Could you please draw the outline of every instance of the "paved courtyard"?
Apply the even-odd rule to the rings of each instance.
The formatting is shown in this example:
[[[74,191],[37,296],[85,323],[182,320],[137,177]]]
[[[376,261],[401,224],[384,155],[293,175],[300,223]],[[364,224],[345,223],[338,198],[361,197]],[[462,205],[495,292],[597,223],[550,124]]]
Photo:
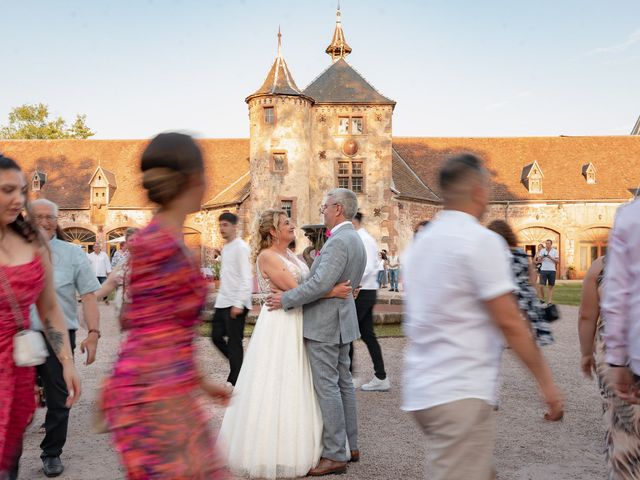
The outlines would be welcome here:
[[[562,320],[553,327],[558,342],[544,351],[567,398],[565,420],[560,423],[548,423],[542,420],[543,409],[531,380],[509,351],[505,353],[501,404],[498,419],[498,437],[495,455],[499,479],[529,480],[572,479],[588,480],[605,478],[604,461],[601,451],[603,432],[601,425],[599,396],[595,384],[582,378],[579,371],[576,322],[577,307],[562,307]],[[423,465],[425,442],[410,416],[399,410],[402,358],[405,342],[404,338],[384,338],[381,342],[393,388],[389,393],[370,393],[358,392],[361,462],[350,466],[345,479],[424,479]],[[103,335],[96,364],[86,368],[77,358],[78,368],[83,380],[83,396],[71,415],[69,437],[63,456],[66,469],[60,479],[75,480],[124,478],[118,460],[107,435],[96,435],[90,429],[90,414],[96,387],[109,370],[117,353],[119,332],[110,306],[101,306]],[[27,432],[20,479],[43,479],[38,445],[42,437],[36,430],[43,418],[43,411],[39,410],[36,419]],[[226,375],[226,366],[207,338],[198,341],[202,363],[215,379],[222,382]],[[355,364],[358,379],[367,380],[373,375],[367,353],[363,343],[358,341]],[[215,409],[214,428],[218,427],[223,412]],[[80,332],[79,338],[84,338],[84,332]]]

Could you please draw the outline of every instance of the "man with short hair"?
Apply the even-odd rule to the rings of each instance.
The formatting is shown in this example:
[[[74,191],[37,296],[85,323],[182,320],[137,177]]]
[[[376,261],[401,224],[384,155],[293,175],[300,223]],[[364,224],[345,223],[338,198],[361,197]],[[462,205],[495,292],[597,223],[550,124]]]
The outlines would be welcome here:
[[[229,361],[230,369],[227,381],[234,387],[243,362],[243,347],[242,343],[246,317],[252,306],[252,271],[249,259],[250,249],[244,241],[237,236],[238,217],[234,214],[229,212],[224,212],[219,217],[219,225],[220,233],[225,242],[221,255],[220,286],[216,299],[211,334],[212,342]]]
[[[95,360],[98,341],[100,336],[97,300],[93,293],[99,289],[100,285],[84,253],[80,247],[56,238],[58,208],[56,204],[45,199],[37,199],[30,204],[34,222],[49,242],[57,300],[63,312],[67,325],[72,351],[75,349],[76,332],[79,327],[77,312],[76,292],[81,296],[83,313],[88,332],[87,338],[82,342],[80,348],[82,353],[87,353],[86,365],[92,364]],[[62,366],[43,333],[49,353],[45,363],[37,367],[37,372],[43,381],[47,409],[44,426],[46,433],[41,445],[44,474],[48,477],[54,477],[59,475],[65,470],[60,458],[66,441],[69,415],[69,410],[66,406],[67,392]],[[30,316],[32,330],[42,331],[42,324],[36,309],[32,306]]]
[[[87,255],[89,261],[97,279],[100,285],[104,283],[112,269],[111,263],[106,253],[102,251],[102,246],[98,243],[93,244],[93,251]],[[108,306],[108,300],[106,296],[103,299]]]
[[[551,239],[547,239],[545,243],[545,248],[538,253],[538,259],[541,263],[540,274],[540,283],[543,297],[542,300],[545,301],[544,291],[545,285],[547,290],[546,300],[547,304],[552,304],[553,291],[556,279],[557,266],[559,262],[559,255],[557,250],[553,247],[553,243]]]
[[[378,261],[378,253],[376,240],[366,231],[362,224],[364,214],[357,212],[352,222],[364,245],[367,259],[358,294],[355,300],[361,339],[365,342],[374,366],[374,376],[372,380],[360,387],[364,391],[389,391],[390,383],[385,370],[382,352],[374,331],[373,322],[373,310],[377,300],[377,291],[380,286],[377,279]],[[354,348],[352,343],[350,350],[351,364],[351,371],[353,371],[353,358]]]
[[[548,408],[545,418],[558,421],[563,415],[562,397],[552,378],[551,371],[533,340],[528,326],[518,308],[513,293],[516,288],[511,273],[508,248],[503,239],[480,224],[489,202],[489,174],[478,158],[470,154],[461,154],[446,161],[439,174],[440,191],[444,201],[444,209],[425,231],[420,233],[406,255],[405,267],[405,305],[404,328],[408,341],[405,359],[402,409],[411,412],[427,437],[429,446],[430,480],[489,480],[495,478],[492,458],[495,441],[495,410],[501,356],[506,342],[535,377]]]
[[[640,383],[638,379],[640,375],[640,198],[619,208],[609,242],[604,271],[603,296],[601,305],[604,321],[605,360],[609,366],[607,380],[621,400],[634,404],[640,403]],[[634,440],[637,440],[638,433],[634,427]]]

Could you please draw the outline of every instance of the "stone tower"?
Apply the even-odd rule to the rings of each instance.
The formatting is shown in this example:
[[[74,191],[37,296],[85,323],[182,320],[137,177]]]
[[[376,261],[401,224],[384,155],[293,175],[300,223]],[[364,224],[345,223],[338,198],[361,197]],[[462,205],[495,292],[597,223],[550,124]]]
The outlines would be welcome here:
[[[298,88],[281,53],[281,34],[279,30],[277,56],[262,86],[255,92],[246,98],[249,110],[250,128],[251,220],[252,223],[263,210],[270,208],[282,208],[288,211],[297,226],[311,223],[311,219],[316,220],[317,215],[311,216],[309,198],[309,185],[311,153],[311,141],[310,118],[313,100]],[[306,245],[301,231],[297,240],[302,245]]]
[[[311,148],[313,157],[309,179],[310,200],[312,205],[320,205],[325,192],[336,187],[349,188],[357,194],[360,210],[366,217],[367,230],[382,244],[389,245],[395,236],[396,206],[393,201],[392,168],[392,118],[395,102],[381,94],[344,59],[353,49],[347,44],[342,26],[340,10],[338,8],[335,28],[331,43],[325,51],[331,58],[332,64],[314,80],[302,93],[313,100],[311,120],[312,144]],[[320,216],[315,213],[316,223]]]

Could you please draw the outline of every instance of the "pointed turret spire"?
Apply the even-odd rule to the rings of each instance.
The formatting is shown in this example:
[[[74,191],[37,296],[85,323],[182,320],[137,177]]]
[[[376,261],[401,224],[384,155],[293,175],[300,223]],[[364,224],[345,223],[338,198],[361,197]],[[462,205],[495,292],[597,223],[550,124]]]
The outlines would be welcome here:
[[[296,85],[285,61],[282,55],[281,42],[282,35],[279,27],[277,38],[277,56],[262,86],[245,100],[248,101],[253,97],[267,95],[279,95],[304,96],[300,89]]]
[[[326,53],[330,55],[333,62],[345,57],[352,52],[352,49],[346,42],[341,22],[341,16],[340,5],[338,4],[336,16],[336,25],[331,44],[326,48]]]
[[[640,135],[640,117],[639,117],[631,132],[631,135]]]

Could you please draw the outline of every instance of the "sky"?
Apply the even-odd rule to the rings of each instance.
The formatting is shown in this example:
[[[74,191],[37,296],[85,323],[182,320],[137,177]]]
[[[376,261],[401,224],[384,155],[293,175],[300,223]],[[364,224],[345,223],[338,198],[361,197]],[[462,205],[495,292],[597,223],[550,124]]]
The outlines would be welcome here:
[[[325,51],[335,27],[336,0],[128,0],[90,1],[0,0],[2,46],[0,52],[0,124],[6,124],[11,107],[40,102],[48,104],[53,114],[71,121],[81,112],[99,139],[147,138],[167,129],[186,131],[203,138],[246,138],[250,134],[245,97],[260,87],[276,55],[278,26],[282,31],[282,52],[299,87],[304,88],[332,63]],[[354,51],[346,60],[384,95],[397,101],[393,119],[393,136],[450,137],[479,136],[628,135],[640,113],[640,2],[636,0],[386,0],[341,0],[342,21],[346,39]]]

